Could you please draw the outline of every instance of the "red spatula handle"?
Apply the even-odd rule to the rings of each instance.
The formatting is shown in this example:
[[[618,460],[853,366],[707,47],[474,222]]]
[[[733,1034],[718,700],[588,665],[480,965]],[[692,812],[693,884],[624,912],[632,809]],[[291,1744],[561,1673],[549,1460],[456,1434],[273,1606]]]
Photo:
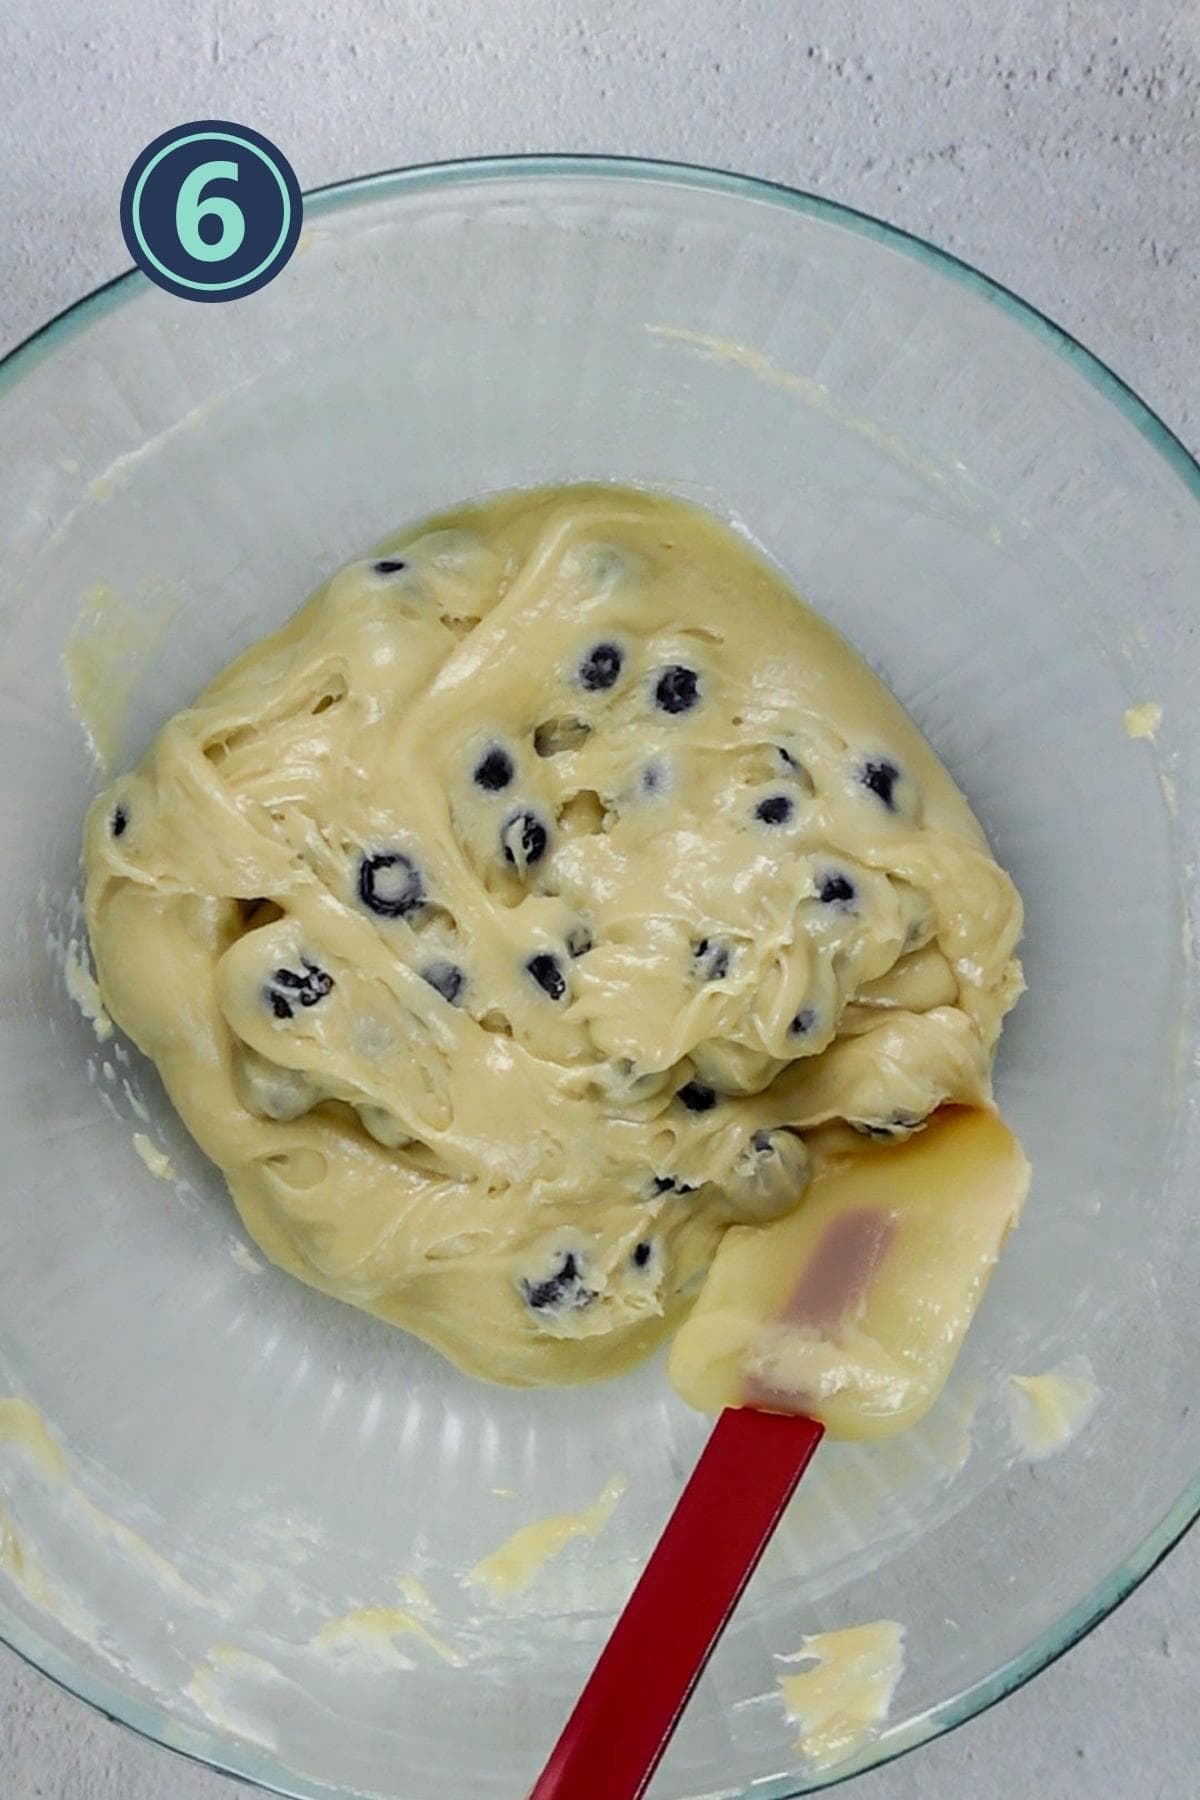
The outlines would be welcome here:
[[[640,1800],[699,1676],[820,1439],[823,1427],[806,1418],[730,1409],[721,1416],[645,1570],[610,1638],[529,1800]]]

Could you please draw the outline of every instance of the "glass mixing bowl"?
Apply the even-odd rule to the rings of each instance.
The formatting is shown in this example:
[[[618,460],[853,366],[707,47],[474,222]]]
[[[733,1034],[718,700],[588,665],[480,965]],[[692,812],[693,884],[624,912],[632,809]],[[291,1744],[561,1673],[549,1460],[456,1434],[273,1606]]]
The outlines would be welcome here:
[[[590,1391],[507,1392],[472,1383],[413,1340],[299,1286],[252,1254],[219,1178],[182,1134],[152,1070],[120,1036],[96,1037],[80,953],[78,829],[101,776],[75,709],[114,768],[137,756],[163,720],[347,557],[424,510],[504,486],[597,477],[660,485],[718,510],[752,535],[895,688],[965,789],[1027,900],[1027,994],[1004,1035],[997,1090],[1036,1170],[1032,1194],[944,1400],[910,1436],[874,1447],[824,1446],[698,1691],[653,1792],[781,1800],[896,1754],[974,1714],[1062,1651],[1131,1589],[1199,1508],[1196,984],[1187,913],[1196,846],[1200,476],[1183,449],[1130,392],[1060,331],[960,263],[858,214],[759,182],[678,167],[556,158],[413,169],[312,196],[300,249],[280,279],[236,306],[187,305],[130,274],[75,307],[8,360],[0,393],[3,668],[0,1391],[31,1403],[0,1408],[0,1633],[51,1677],[151,1737],[289,1795],[512,1800],[527,1789],[702,1444],[708,1425],[671,1395],[660,1363]],[[888,1727],[850,1765],[806,1775],[776,1690],[777,1660],[812,1632],[882,1617],[904,1624],[908,1656]],[[505,1602],[463,1579],[477,1559],[530,1519],[587,1506],[616,1472],[627,1485],[610,1523]],[[1057,1458],[1021,1461],[1008,1426],[1009,1377],[1086,1355],[1103,1395],[1092,1420]],[[1164,709],[1157,740],[1128,737],[1123,710],[1149,700]]]

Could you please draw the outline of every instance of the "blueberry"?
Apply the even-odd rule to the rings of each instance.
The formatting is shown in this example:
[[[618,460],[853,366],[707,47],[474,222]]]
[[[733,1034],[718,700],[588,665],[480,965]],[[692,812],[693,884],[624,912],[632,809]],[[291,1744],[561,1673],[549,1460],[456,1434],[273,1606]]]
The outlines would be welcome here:
[[[421,971],[424,980],[449,1004],[454,1005],[458,1001],[465,983],[465,974],[461,968],[448,960],[439,960],[430,964]]]
[[[276,985],[292,991],[302,1006],[309,1007],[331,992],[335,984],[331,976],[306,958],[302,958],[305,973],[299,974],[287,968],[278,968],[271,978]]]
[[[590,931],[583,923],[572,927],[567,933],[565,940],[569,955],[574,959],[581,957],[588,953],[593,947],[593,939]]]
[[[816,1022],[816,1014],[815,1009],[808,1007],[803,1007],[794,1015],[789,1028],[790,1034],[796,1036],[805,1036],[811,1032]]]
[[[704,937],[695,944],[693,954],[706,981],[720,981],[727,975],[731,959],[729,950],[727,946]]]
[[[895,1111],[889,1119],[872,1121],[860,1120],[848,1121],[856,1132],[876,1140],[885,1141],[906,1135],[923,1122],[917,1115],[903,1111]]]
[[[473,779],[478,786],[489,792],[498,792],[508,786],[513,779],[514,765],[511,756],[500,747],[494,746],[486,752],[473,771]]]
[[[671,665],[664,669],[659,676],[654,691],[656,705],[666,713],[676,715],[688,711],[698,702],[700,695],[699,677],[695,671],[683,665]]]
[[[649,1264],[653,1251],[653,1245],[647,1241],[643,1241],[634,1246],[631,1260],[636,1268],[643,1269]]]
[[[266,996],[276,1017],[280,1019],[291,1019],[294,1015],[294,1003],[308,1009],[315,1005],[332,991],[335,985],[332,977],[308,959],[302,957],[303,973],[299,974],[285,967],[274,970],[266,989]]]
[[[504,826],[502,841],[504,859],[511,866],[523,870],[540,862],[547,852],[549,835],[546,827],[532,811],[521,811],[511,815]]]
[[[539,1281],[521,1278],[519,1287],[529,1307],[534,1310],[581,1310],[596,1298],[596,1292],[585,1286],[576,1256],[568,1251],[563,1256],[557,1270],[549,1276]]]
[[[424,901],[424,887],[420,873],[411,859],[399,851],[363,856],[358,873],[358,894],[364,905],[379,916],[390,918],[402,917],[419,907]]]
[[[567,985],[557,958],[549,953],[542,952],[534,955],[526,963],[526,969],[533,979],[552,1000],[559,1000],[565,995]]]
[[[822,876],[818,892],[819,900],[825,904],[840,904],[845,905],[853,902],[856,896],[856,891],[851,881],[842,874],[835,873]]]
[[[716,1106],[717,1098],[715,1090],[696,1080],[691,1080],[678,1090],[678,1098],[689,1111],[697,1113],[706,1112]]]
[[[646,765],[641,772],[640,785],[643,792],[649,794],[653,794],[662,790],[666,784],[666,773],[661,764],[653,762]]]
[[[895,787],[900,778],[900,770],[888,760],[868,760],[861,768],[859,778],[862,784],[879,798],[889,811],[896,811]]]
[[[606,642],[597,645],[586,655],[578,670],[578,682],[587,691],[607,691],[615,685],[619,677],[623,664],[622,652],[616,644]]]
[[[785,824],[791,818],[793,811],[793,804],[789,796],[778,794],[763,798],[755,807],[755,817],[763,823],[773,826]]]
[[[373,566],[374,573],[381,576],[386,576],[405,571],[409,566],[406,560],[394,557],[388,557],[375,562]]]
[[[128,826],[128,811],[123,805],[118,805],[113,812],[111,822],[111,831],[114,838],[122,837]]]
[[[734,1165],[725,1194],[732,1216],[742,1222],[765,1223],[792,1210],[803,1193],[809,1178],[809,1156],[802,1139],[792,1129],[765,1127],[753,1132]]]

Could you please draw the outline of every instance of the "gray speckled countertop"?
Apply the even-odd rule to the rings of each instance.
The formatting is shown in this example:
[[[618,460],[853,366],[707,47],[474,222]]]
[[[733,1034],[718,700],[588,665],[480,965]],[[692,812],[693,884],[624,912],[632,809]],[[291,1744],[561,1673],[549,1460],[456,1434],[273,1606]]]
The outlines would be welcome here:
[[[71,0],[5,0],[0,105],[0,352],[127,261],[116,218],[120,184],[133,156],[162,129],[194,117],[232,116],[278,141],[306,187],[380,167],[481,152],[561,149],[637,153],[738,167],[842,199],[929,237],[1006,282],[1069,328],[1127,379],[1194,449],[1200,441],[1200,369],[1194,341],[1200,287],[1200,9],[1174,0],[916,0],[855,7],[838,0],[192,0],[110,0],[102,10]],[[1097,1800],[1195,1800],[1200,1759],[1200,1537],[1192,1537],[1115,1617],[1023,1692],[966,1727],[854,1788],[868,1800]],[[252,1791],[180,1762],[108,1724],[0,1651],[0,1795],[16,1800],[228,1800]]]

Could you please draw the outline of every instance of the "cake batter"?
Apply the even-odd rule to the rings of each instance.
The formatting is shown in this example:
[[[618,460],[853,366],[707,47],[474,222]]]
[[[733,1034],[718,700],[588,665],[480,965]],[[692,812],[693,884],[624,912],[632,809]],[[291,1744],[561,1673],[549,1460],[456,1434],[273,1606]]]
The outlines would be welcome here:
[[[164,728],[139,767],[99,797],[86,826],[87,915],[104,1007],[152,1059],[189,1131],[224,1173],[248,1229],[272,1260],[316,1287],[415,1332],[471,1373],[509,1383],[569,1382],[611,1373],[643,1357],[687,1314],[728,1225],[764,1226],[801,1203],[810,1167],[809,1133],[834,1120],[875,1141],[909,1136],[945,1101],[987,1106],[991,1058],[1003,1017],[1019,992],[1020,902],[960,793],[905,713],[856,654],[745,543],[713,518],[675,499],[616,487],[582,486],[505,495],[422,523],[334,576],[286,626],[249,650]]]

